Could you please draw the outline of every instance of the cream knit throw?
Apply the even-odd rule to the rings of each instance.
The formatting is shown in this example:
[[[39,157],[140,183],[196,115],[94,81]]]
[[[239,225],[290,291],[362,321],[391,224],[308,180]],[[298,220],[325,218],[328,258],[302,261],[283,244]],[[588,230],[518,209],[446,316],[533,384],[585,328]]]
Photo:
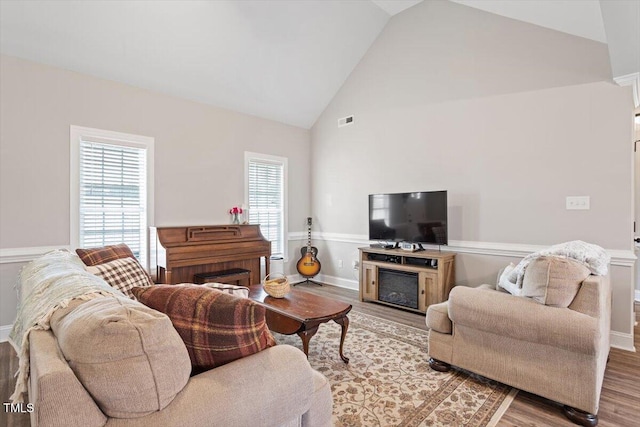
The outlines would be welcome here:
[[[10,398],[14,403],[23,401],[23,394],[27,389],[27,381],[29,373],[29,344],[28,335],[33,330],[50,330],[50,319],[55,310],[66,307],[72,299],[78,299],[87,300],[102,296],[123,296],[123,294],[110,286],[102,279],[87,272],[83,263],[75,253],[61,250],[57,250],[48,253],[26,265],[21,271],[18,284],[19,300],[17,315],[9,339],[19,358],[19,365],[15,390]]]
[[[522,284],[526,268],[530,262],[537,258],[544,256],[555,256],[569,258],[577,261],[587,266],[593,275],[603,276],[608,273],[608,266],[610,262],[610,257],[602,247],[577,240],[563,243],[555,245],[543,250],[527,255],[518,265],[513,268],[509,267],[505,268],[499,279],[499,286],[514,295],[521,295],[522,291]]]

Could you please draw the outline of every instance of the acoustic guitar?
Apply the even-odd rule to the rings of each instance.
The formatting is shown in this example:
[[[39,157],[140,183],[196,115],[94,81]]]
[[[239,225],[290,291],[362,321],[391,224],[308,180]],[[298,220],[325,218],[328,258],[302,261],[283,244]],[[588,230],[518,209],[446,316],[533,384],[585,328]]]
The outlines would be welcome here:
[[[318,251],[317,247],[311,246],[311,233],[312,217],[307,217],[308,235],[308,242],[306,247],[301,248],[301,259],[297,263],[296,267],[299,274],[307,279],[315,276],[320,272],[321,265],[317,258]]]

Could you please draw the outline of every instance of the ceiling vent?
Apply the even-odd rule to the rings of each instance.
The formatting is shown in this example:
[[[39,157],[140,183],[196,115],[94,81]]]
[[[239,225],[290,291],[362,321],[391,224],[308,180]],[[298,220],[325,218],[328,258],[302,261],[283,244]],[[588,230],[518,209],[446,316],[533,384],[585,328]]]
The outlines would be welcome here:
[[[338,127],[344,127],[353,124],[354,120],[354,116],[352,115],[346,117],[338,119]]]

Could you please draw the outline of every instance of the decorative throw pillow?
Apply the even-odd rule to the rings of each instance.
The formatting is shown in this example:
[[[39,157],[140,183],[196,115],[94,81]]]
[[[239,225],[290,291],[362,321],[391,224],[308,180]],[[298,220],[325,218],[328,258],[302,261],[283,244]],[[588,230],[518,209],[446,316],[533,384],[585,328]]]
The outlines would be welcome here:
[[[87,266],[91,266],[106,263],[117,259],[126,258],[131,258],[135,259],[135,256],[127,245],[123,243],[124,244],[119,244],[95,248],[83,249],[76,249],[76,253]]]
[[[86,267],[86,270],[102,278],[110,285],[114,288],[119,290],[129,297],[135,300],[135,297],[131,291],[135,287],[144,287],[153,285],[146,273],[135,259],[131,258],[125,258],[121,259],[116,259],[107,263],[93,266]]]
[[[180,286],[170,285],[156,285],[151,287],[135,288],[132,291],[138,300],[148,306],[167,314],[187,347],[194,371],[199,372],[219,366],[263,350],[276,344],[266,324],[265,317],[265,308],[249,299],[238,297],[199,285],[185,285]]]
[[[140,303],[123,297],[105,297],[79,303],[74,301],[68,308],[57,310],[52,317],[51,325],[62,353],[79,380],[92,396],[102,411],[108,416],[118,418],[136,418],[164,409],[186,385],[192,371],[187,349],[167,316]]]
[[[542,304],[552,306],[565,308],[569,306],[578,292],[582,283],[591,273],[588,267],[581,263],[572,259],[561,257],[549,256],[536,258],[530,262],[525,271],[522,289],[522,296],[528,297]]]
[[[137,260],[128,245],[121,243],[123,244],[112,245],[101,247],[85,249],[76,248],[76,252],[86,266],[92,266],[107,263],[117,259],[130,258]],[[145,273],[151,282],[151,278],[141,265],[139,266]]]

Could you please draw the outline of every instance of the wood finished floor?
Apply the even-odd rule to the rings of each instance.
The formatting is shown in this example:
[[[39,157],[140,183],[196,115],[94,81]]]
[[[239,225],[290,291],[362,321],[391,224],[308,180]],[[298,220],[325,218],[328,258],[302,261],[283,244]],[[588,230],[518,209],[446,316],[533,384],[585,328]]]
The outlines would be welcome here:
[[[634,427],[640,425],[640,352],[633,353],[613,348],[610,352],[610,359],[605,374],[599,409],[599,427]],[[553,427],[576,426],[564,417],[561,406],[553,402],[525,392],[520,391],[498,424],[498,427],[534,427]],[[304,284],[297,287],[314,293],[342,300],[353,305],[353,310],[363,312],[382,318],[426,330],[424,315],[405,311],[378,304],[358,301],[358,292],[332,286],[317,286]],[[634,330],[636,348],[640,350],[640,327],[636,326]],[[640,318],[640,303],[635,304],[636,320]],[[349,356],[346,348],[344,353]]]
[[[632,353],[612,348],[604,380],[599,413],[599,427],[630,427],[640,425],[640,352]],[[519,426],[552,427],[575,426],[562,415],[560,406],[548,400],[520,391],[516,398],[498,424],[499,427]],[[326,285],[321,287],[315,285],[303,284],[296,288],[341,300],[352,304],[355,310],[400,323],[426,330],[424,315],[396,309],[378,304],[360,302],[356,291],[349,290]],[[7,402],[15,383],[13,375],[17,368],[17,359],[14,351],[8,343],[0,343],[0,387],[3,402]],[[30,427],[29,414],[8,414],[0,410],[0,426],[15,427]],[[634,330],[636,347],[640,349],[640,329],[637,325]],[[636,319],[640,317],[640,303],[635,303]]]

